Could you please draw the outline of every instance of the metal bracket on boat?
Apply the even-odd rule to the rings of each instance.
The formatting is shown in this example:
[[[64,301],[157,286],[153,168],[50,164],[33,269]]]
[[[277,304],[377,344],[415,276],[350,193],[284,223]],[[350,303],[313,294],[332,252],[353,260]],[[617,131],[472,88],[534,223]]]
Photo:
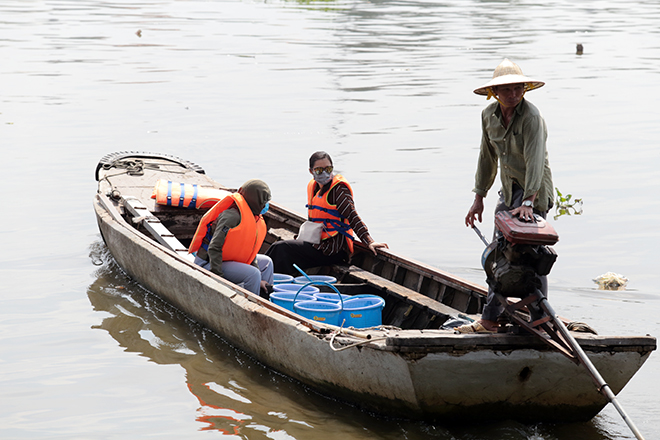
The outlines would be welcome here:
[[[157,217],[153,215],[145,205],[137,198],[128,196],[121,199],[125,208],[133,217],[133,223],[140,224],[151,234],[156,241],[173,251],[183,258],[189,261],[194,261],[194,256],[188,253],[188,249],[163,225]]]
[[[509,304],[505,297],[497,293],[496,298],[504,305],[506,313],[510,320],[524,328],[556,349],[577,364],[581,364],[587,369],[599,392],[605,396],[614,406],[638,440],[644,440],[643,436],[618,402],[615,395],[577,342],[557,315],[545,296],[541,291],[537,290],[517,303]],[[515,313],[525,306],[535,315],[541,314],[538,318],[534,317],[532,322],[528,322]]]
[[[577,364],[579,364],[579,360],[576,356],[570,342],[562,334],[559,330],[541,300],[543,296],[541,292],[537,290],[536,292],[515,303],[509,303],[505,297],[497,293],[495,294],[498,299],[505,307],[504,311],[511,322],[523,328],[527,331],[533,334]],[[524,308],[532,305],[543,310],[544,316],[531,322],[526,321],[517,312]]]

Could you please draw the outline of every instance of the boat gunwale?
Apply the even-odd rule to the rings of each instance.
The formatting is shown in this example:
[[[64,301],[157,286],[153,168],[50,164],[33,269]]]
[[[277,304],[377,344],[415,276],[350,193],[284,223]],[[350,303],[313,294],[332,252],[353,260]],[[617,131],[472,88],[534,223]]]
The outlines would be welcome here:
[[[426,353],[452,351],[461,353],[488,350],[504,351],[526,349],[545,351],[551,350],[546,344],[530,335],[496,334],[456,334],[450,330],[426,329],[397,329],[390,331],[396,335],[389,335],[381,331],[372,330],[355,332],[361,340],[373,337],[387,337],[386,343],[366,343],[364,347],[379,350],[406,353],[422,351]],[[302,324],[309,331],[315,332],[322,336],[339,330],[338,326],[315,322],[279,306],[232,283],[184,258],[131,225],[125,220],[118,208],[108,197],[97,193],[96,197],[98,203],[117,225],[142,241],[147,245],[156,248],[171,258],[235,292],[250,301],[294,321],[295,325]],[[630,351],[649,352],[656,349],[656,339],[650,336],[618,337],[594,335],[576,336],[587,352],[611,351]],[[629,341],[633,339],[637,341],[634,345],[609,344],[622,338]],[[351,329],[346,333],[341,333],[345,337],[350,336]],[[351,266],[361,270],[365,270],[355,266]]]

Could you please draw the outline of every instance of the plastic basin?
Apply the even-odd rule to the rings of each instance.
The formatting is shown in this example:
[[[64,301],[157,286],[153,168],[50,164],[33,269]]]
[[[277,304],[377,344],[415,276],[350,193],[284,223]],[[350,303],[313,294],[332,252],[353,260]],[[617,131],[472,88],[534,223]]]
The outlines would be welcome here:
[[[361,295],[358,297],[350,299],[344,301],[342,312],[339,319],[340,325],[343,321],[343,327],[366,328],[382,325],[382,311],[385,305],[384,299],[375,295]]]
[[[338,325],[342,309],[339,303],[319,301],[303,301],[299,302],[297,301],[293,306],[296,313],[308,319],[327,324]]]
[[[273,284],[294,283],[294,277],[290,275],[286,274],[282,274],[276,273],[273,276]]]

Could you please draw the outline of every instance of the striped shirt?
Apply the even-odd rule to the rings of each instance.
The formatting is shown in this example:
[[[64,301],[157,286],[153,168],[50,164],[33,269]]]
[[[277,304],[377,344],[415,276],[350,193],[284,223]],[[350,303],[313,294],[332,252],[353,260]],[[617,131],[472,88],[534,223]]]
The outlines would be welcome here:
[[[355,208],[353,196],[347,186],[343,184],[339,184],[330,190],[328,197],[329,204],[336,205],[338,210],[344,218],[348,219],[350,226],[359,240],[367,245],[374,241],[368,231],[367,227],[358,214]],[[348,254],[349,251],[345,236],[341,233],[322,241],[318,244],[312,245],[317,249],[321,251],[324,255],[332,255],[344,251]],[[318,184],[315,184],[315,193],[318,192]]]

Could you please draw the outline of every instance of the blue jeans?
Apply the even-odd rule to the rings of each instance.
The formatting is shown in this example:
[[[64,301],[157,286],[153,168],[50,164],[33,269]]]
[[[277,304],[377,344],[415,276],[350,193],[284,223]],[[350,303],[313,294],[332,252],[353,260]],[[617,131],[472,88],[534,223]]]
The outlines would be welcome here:
[[[233,261],[223,261],[222,266],[223,278],[233,283],[241,286],[259,296],[260,292],[261,280],[265,281],[269,284],[273,284],[273,279],[274,267],[271,258],[262,254],[257,254],[256,258],[259,268],[252,265]],[[210,262],[202,259],[196,255],[194,263],[208,270],[210,269]]]

